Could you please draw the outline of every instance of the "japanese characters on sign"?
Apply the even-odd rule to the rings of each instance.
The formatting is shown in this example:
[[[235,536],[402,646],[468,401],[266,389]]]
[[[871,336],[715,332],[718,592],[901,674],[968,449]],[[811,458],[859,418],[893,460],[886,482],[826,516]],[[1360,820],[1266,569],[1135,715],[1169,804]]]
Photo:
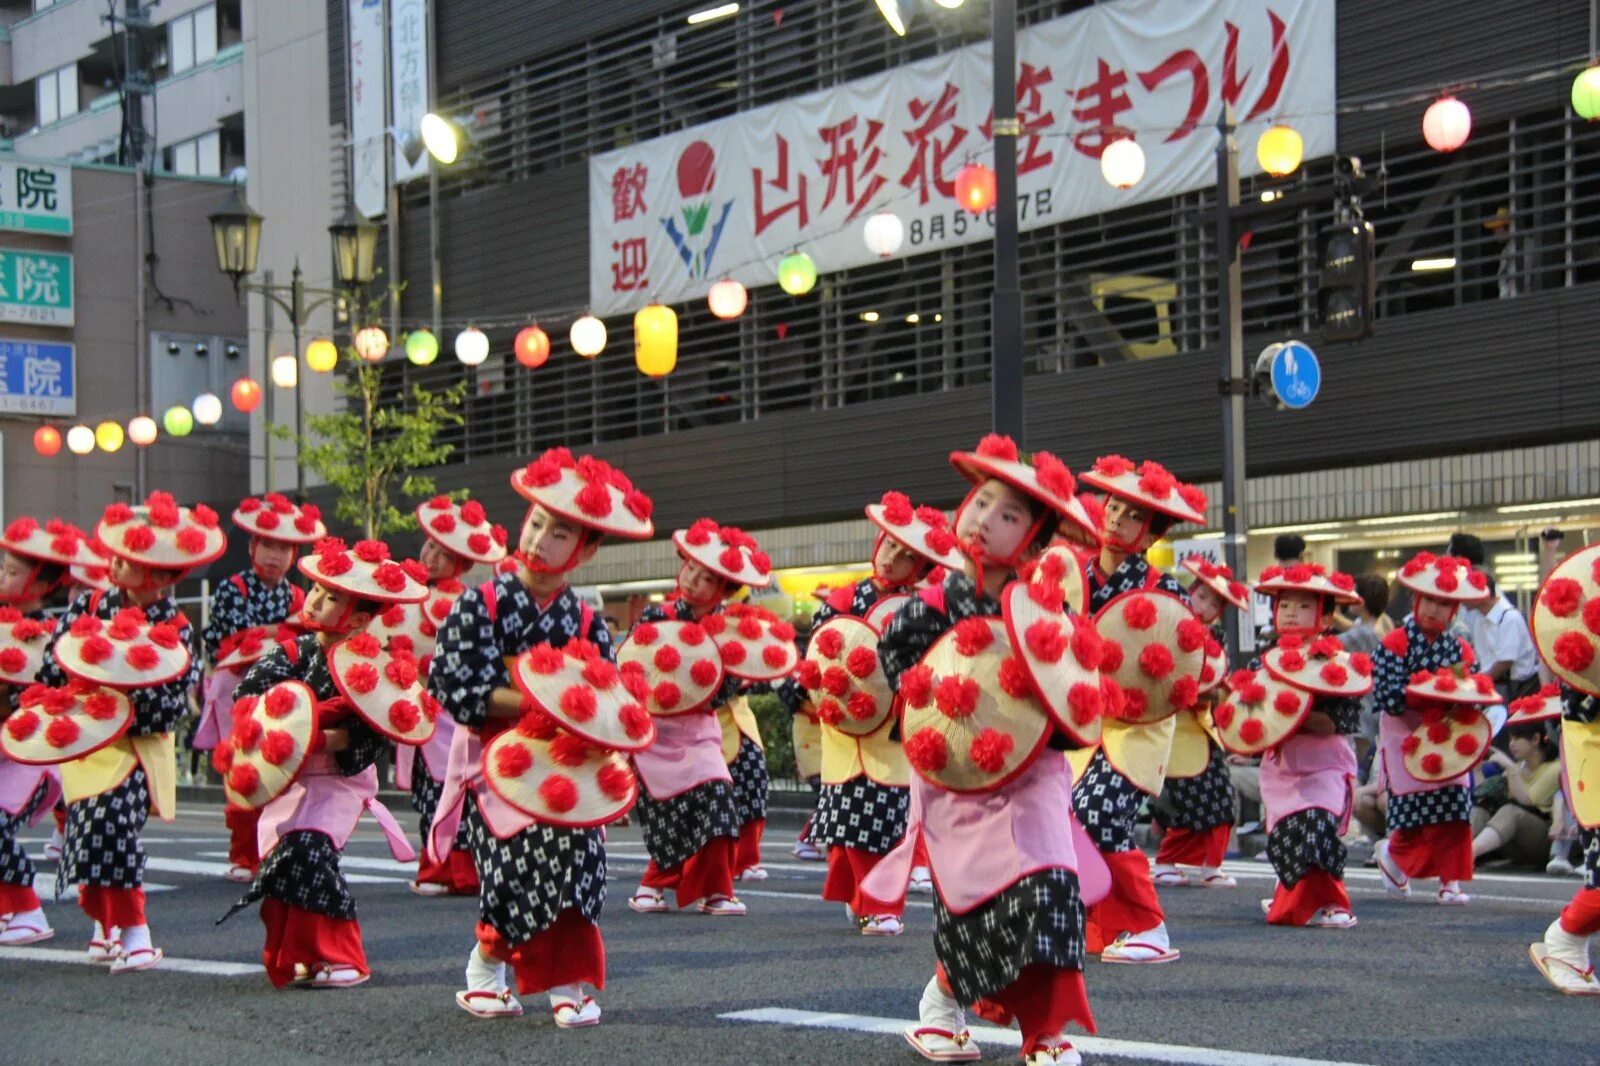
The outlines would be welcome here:
[[[72,344],[0,338],[0,413],[74,417],[77,413],[75,390],[75,352]]]
[[[862,239],[861,225],[874,210],[891,209],[905,222],[907,255],[990,239],[993,215],[970,215],[955,202],[955,176],[966,162],[992,163],[991,51],[985,42],[867,78],[590,158],[590,305],[597,314],[631,311],[654,298],[669,302],[699,296],[724,275],[752,286],[773,284],[776,261],[800,246],[823,272],[874,262]],[[1216,124],[1224,105],[1235,111],[1243,172],[1256,172],[1253,143],[1279,115],[1303,134],[1307,159],[1335,149],[1335,0],[1117,0],[1027,28],[1018,35],[1019,223],[1026,230],[1193,191],[1214,182]],[[1116,190],[1101,179],[1098,159],[1108,142],[1131,134],[1148,157],[1146,177],[1133,189]]]
[[[352,149],[352,196],[356,209],[369,218],[381,216],[386,211],[388,142],[384,124],[386,89],[385,68],[385,32],[382,0],[354,0],[349,6],[349,102]]]
[[[71,168],[3,157],[0,161],[0,230],[20,231],[64,236],[72,234],[72,215]]]
[[[431,66],[429,58],[428,0],[389,0],[390,26],[390,79],[392,124],[399,135],[395,140],[392,161],[396,182],[402,183],[427,173],[430,157],[422,152],[413,163],[406,160],[401,138],[419,135],[420,121],[431,105]]]
[[[0,248],[0,321],[52,326],[70,326],[74,324],[73,295],[73,260],[72,255]]]

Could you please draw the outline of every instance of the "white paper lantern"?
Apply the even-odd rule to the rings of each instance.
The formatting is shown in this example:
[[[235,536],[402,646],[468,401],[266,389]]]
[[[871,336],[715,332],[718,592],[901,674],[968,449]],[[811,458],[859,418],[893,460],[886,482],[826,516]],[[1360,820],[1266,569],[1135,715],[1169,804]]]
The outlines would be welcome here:
[[[1131,138],[1124,137],[1107,144],[1101,155],[1101,169],[1104,179],[1115,188],[1124,189],[1130,188],[1141,180],[1145,172],[1146,163],[1143,149]]]
[[[739,317],[746,309],[748,302],[748,292],[745,286],[736,280],[724,279],[713,284],[708,293],[708,306],[713,315],[720,319],[729,320]]]
[[[94,431],[86,425],[79,424],[71,428],[66,435],[66,441],[69,451],[76,455],[86,455],[94,450],[96,443]]]
[[[892,257],[902,246],[905,234],[904,222],[897,215],[889,211],[879,211],[868,218],[864,226],[863,234],[866,245],[871,252],[881,258]]]
[[[465,365],[474,367],[482,364],[488,356],[490,345],[486,334],[474,327],[470,327],[458,333],[455,342],[455,353],[460,362]]]
[[[143,415],[133,418],[128,425],[127,436],[135,445],[143,447],[152,444],[157,438],[158,429],[155,420],[149,416]]]
[[[274,385],[280,388],[289,389],[297,387],[298,379],[298,361],[292,353],[284,353],[274,358],[270,368],[271,377]]]
[[[215,394],[208,392],[198,395],[191,406],[195,420],[202,425],[209,426],[217,424],[221,419],[223,412],[222,402]]]
[[[1452,152],[1462,146],[1470,135],[1472,122],[1470,110],[1466,104],[1454,97],[1446,95],[1440,98],[1429,106],[1423,118],[1423,132],[1426,143],[1435,150],[1444,153]]]
[[[574,321],[569,334],[569,338],[575,353],[586,358],[593,358],[602,352],[607,342],[607,334],[604,322],[592,315],[585,315]]]

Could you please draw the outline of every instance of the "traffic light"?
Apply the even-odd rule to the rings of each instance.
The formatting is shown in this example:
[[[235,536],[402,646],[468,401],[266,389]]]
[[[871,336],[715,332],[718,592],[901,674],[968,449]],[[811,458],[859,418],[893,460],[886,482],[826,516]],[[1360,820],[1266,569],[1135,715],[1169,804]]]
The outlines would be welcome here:
[[[1372,225],[1364,220],[1355,220],[1324,229],[1318,292],[1318,316],[1323,339],[1330,342],[1359,340],[1373,333],[1375,312],[1375,234]]]

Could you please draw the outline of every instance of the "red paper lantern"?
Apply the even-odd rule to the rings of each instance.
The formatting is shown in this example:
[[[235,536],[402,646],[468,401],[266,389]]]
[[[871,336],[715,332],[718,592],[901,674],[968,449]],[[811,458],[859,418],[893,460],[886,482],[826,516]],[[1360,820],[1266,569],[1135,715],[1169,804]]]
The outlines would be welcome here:
[[[48,457],[58,454],[62,446],[62,438],[60,432],[53,426],[46,425],[38,427],[33,436],[34,447],[40,455]]]
[[[981,214],[994,206],[997,196],[996,175],[992,169],[983,164],[973,163],[965,166],[959,171],[955,182],[956,198],[963,208],[974,214]]]
[[[260,385],[249,377],[241,377],[233,383],[230,394],[233,405],[242,412],[249,413],[254,411],[260,404],[262,400],[262,390]]]
[[[519,331],[514,340],[514,351],[516,360],[520,365],[532,369],[537,368],[545,364],[550,354],[551,344],[548,334],[538,326],[530,326]]]

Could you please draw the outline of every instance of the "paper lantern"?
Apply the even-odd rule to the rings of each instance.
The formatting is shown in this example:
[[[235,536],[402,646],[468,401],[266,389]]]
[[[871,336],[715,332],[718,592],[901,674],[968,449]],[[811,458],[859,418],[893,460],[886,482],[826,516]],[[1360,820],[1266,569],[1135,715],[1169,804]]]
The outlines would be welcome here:
[[[334,370],[338,362],[338,348],[328,339],[318,339],[311,342],[306,348],[305,357],[308,368],[317,373],[326,373]]]
[[[249,377],[241,377],[234,382],[230,391],[230,397],[235,407],[242,412],[248,413],[252,412],[260,405],[262,398],[262,391],[261,386]]]
[[[214,393],[206,392],[196,397],[191,406],[195,421],[204,426],[211,426],[217,424],[221,419],[223,412],[221,400]]]
[[[676,313],[669,307],[659,304],[652,304],[638,310],[634,320],[636,366],[641,372],[650,377],[664,377],[675,368],[677,358],[678,336],[678,322]]]
[[[125,431],[118,421],[106,420],[97,425],[94,432],[95,440],[100,449],[108,453],[113,453],[119,450],[125,441]]]
[[[66,441],[69,451],[76,455],[82,456],[92,452],[96,444],[94,431],[87,426],[81,424],[70,428],[66,436]]]
[[[996,175],[992,169],[980,163],[973,163],[963,166],[957,175],[955,183],[956,197],[961,206],[971,213],[980,214],[993,207],[997,196]]]
[[[190,410],[186,407],[179,405],[168,408],[163,417],[163,425],[168,434],[175,437],[185,437],[192,431],[194,424],[194,419]]]
[[[424,329],[411,332],[405,341],[405,351],[408,360],[415,365],[426,366],[434,362],[437,357],[439,349],[438,340],[431,331]]]
[[[389,348],[389,338],[380,326],[368,326],[358,331],[354,339],[354,346],[359,357],[368,362],[376,362],[383,359]]]
[[[1574,112],[1587,121],[1593,122],[1600,118],[1600,65],[1594,65],[1587,68],[1576,77],[1572,86],[1571,99]]]
[[[811,291],[817,281],[817,270],[814,262],[808,254],[801,252],[794,252],[781,260],[778,267],[778,279],[780,286],[786,293],[796,296],[803,295]]]
[[[745,286],[736,280],[724,279],[712,285],[708,294],[708,305],[711,312],[717,318],[727,320],[737,318],[746,310],[748,303],[748,292]]]
[[[575,321],[570,329],[569,340],[576,353],[584,358],[594,358],[603,351],[607,340],[607,333],[604,323],[595,316],[586,314]]]
[[[1471,129],[1471,116],[1469,108],[1462,101],[1450,96],[1443,96],[1429,106],[1423,118],[1423,133],[1426,143],[1436,151],[1447,153],[1458,149],[1468,139]]]
[[[460,362],[471,367],[479,366],[486,360],[489,353],[490,343],[486,335],[480,330],[474,327],[469,327],[457,334],[454,345],[455,354]]]
[[[514,340],[514,352],[517,362],[522,366],[533,369],[543,366],[547,361],[550,354],[551,344],[548,334],[537,325],[527,327],[519,331]]]
[[[905,234],[905,226],[899,216],[889,211],[879,211],[868,218],[864,225],[863,234],[867,249],[880,258],[892,257],[902,246]]]
[[[1263,132],[1257,144],[1257,160],[1263,171],[1274,177],[1285,177],[1297,170],[1302,162],[1304,147],[1303,138],[1295,129],[1284,125],[1274,125]]]
[[[1103,178],[1114,187],[1120,189],[1130,188],[1141,180],[1145,172],[1146,163],[1143,150],[1132,138],[1122,137],[1106,145],[1102,152],[1100,162]]]
[[[53,426],[45,425],[37,428],[33,436],[33,443],[36,450],[40,455],[48,457],[58,454],[62,446],[62,437],[59,431]]]
[[[144,447],[153,443],[157,437],[157,425],[154,419],[149,416],[141,415],[130,420],[127,430],[128,439],[137,446]]]

